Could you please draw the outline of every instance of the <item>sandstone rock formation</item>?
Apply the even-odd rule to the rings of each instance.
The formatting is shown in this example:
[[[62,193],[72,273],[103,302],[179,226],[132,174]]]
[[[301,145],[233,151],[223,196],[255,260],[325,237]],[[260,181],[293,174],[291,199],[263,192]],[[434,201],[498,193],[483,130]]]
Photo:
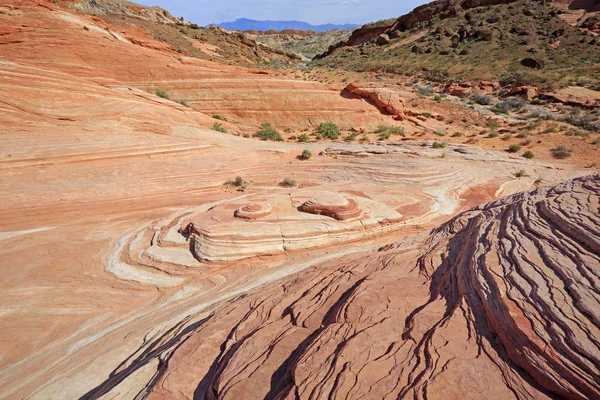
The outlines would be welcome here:
[[[433,142],[412,137],[380,143],[264,142],[212,130],[215,120],[205,113],[222,113],[224,126],[236,133],[255,129],[255,121],[304,126],[330,120],[349,126],[394,122],[362,97],[340,95],[341,88],[277,77],[272,74],[181,56],[143,30],[119,28],[104,20],[75,13],[46,0],[14,0],[0,6],[0,273],[0,397],[8,399],[261,398],[288,394],[295,397],[367,397],[492,398],[597,397],[597,347],[598,177],[585,178],[504,199],[514,193],[588,174],[590,170],[459,144],[433,149]],[[223,183],[238,175],[250,183],[243,193]],[[315,155],[305,162],[295,158],[307,148]],[[278,185],[286,176],[298,183],[291,189]],[[494,199],[493,203],[453,216]],[[199,42],[207,52],[217,50]]]
[[[3,60],[44,68],[51,64],[53,70],[114,87],[133,87],[154,93],[158,89],[164,90],[171,100],[183,102],[192,109],[211,115],[218,114],[229,119],[240,120],[251,126],[246,130],[254,130],[257,124],[270,122],[276,126],[297,128],[332,120],[344,128],[370,125],[374,127],[385,119],[367,102],[348,99],[341,96],[338,89],[323,84],[257,75],[250,70],[184,56],[164,48],[164,44],[136,30],[120,33],[94,17],[76,14],[43,0],[44,8],[32,0],[11,0],[11,15],[0,13],[0,42],[3,49]],[[78,61],[85,60],[85,66]]]
[[[600,265],[600,176],[591,176],[497,200],[464,213],[433,230],[430,235],[404,239],[375,253],[350,256],[306,270],[230,303],[186,335],[145,390],[149,399],[218,398],[313,398],[328,397],[361,398],[441,398],[536,399],[557,397],[583,399],[599,397],[599,301],[597,272]]]

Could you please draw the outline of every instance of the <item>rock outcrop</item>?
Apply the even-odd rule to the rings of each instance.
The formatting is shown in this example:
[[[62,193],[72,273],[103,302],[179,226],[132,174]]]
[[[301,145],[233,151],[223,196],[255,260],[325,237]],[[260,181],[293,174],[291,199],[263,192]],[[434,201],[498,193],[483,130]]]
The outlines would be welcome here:
[[[600,314],[599,271],[600,265],[600,176],[591,176],[515,195],[474,208],[433,230],[428,237],[407,238],[374,254],[348,256],[308,270],[268,286],[247,297],[236,299],[194,329],[167,359],[146,391],[149,399],[220,398],[362,398],[531,399],[556,398],[588,399],[600,397]]]

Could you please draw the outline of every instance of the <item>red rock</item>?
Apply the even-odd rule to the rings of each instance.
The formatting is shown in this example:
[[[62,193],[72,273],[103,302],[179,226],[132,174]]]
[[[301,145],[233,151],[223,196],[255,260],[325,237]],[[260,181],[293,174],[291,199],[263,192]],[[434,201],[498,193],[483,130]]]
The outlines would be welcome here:
[[[532,100],[536,97],[538,93],[538,89],[536,87],[532,86],[520,86],[518,87],[514,87],[510,89],[508,95],[510,95],[523,94],[528,102]]]
[[[404,112],[406,107],[404,98],[401,96],[400,92],[391,88],[383,87],[378,87],[372,84],[362,85],[355,83],[350,83],[344,90],[348,92],[370,100],[379,108],[384,110],[394,115],[400,115]]]
[[[311,268],[228,304],[191,332],[186,341],[171,354],[158,380],[151,382],[149,399],[204,397],[219,399],[278,397],[310,398],[310,393],[325,397],[410,398],[479,399],[511,399],[519,389],[530,398],[599,398],[600,388],[597,383],[600,351],[594,343],[597,337],[599,302],[596,289],[588,278],[600,267],[600,216],[597,205],[600,200],[600,179],[597,175],[508,197],[475,208],[434,229],[428,238],[409,238],[369,255],[352,255]]]

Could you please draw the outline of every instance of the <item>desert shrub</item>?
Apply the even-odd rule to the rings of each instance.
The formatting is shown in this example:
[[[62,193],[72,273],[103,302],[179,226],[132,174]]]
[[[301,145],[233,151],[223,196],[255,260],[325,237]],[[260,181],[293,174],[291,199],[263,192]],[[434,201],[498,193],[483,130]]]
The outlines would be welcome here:
[[[522,109],[525,105],[525,101],[521,98],[517,97],[518,98],[513,98],[509,99],[504,102],[509,109],[514,110],[518,110]]]
[[[219,120],[222,120],[222,116],[217,114],[213,114],[215,115],[212,115],[212,118]]]
[[[521,132],[517,134],[516,137],[519,138],[525,138],[529,135],[528,134],[527,132]]]
[[[433,95],[434,91],[433,88],[428,87],[424,87],[416,86],[416,88],[419,93],[420,94],[424,96],[429,96]]]
[[[506,133],[506,134],[502,136],[502,140],[506,141],[511,139],[512,137],[512,135],[510,133]]]
[[[178,103],[183,106],[188,107],[189,107],[186,101],[187,100],[182,100],[184,99],[180,100],[179,99]]]
[[[596,138],[592,143],[594,145],[599,145],[600,143],[600,138]]]
[[[159,88],[157,88],[155,92],[156,95],[161,98],[165,99],[169,99],[169,97],[168,93],[163,90]]]
[[[438,130],[433,133],[437,136],[441,136],[440,137],[446,136],[446,133],[442,131]]]
[[[441,149],[446,148],[447,144],[446,142],[440,142],[436,141],[432,143],[432,148],[437,149]]]
[[[309,140],[309,136],[306,134],[304,133],[297,136],[298,143],[299,142],[307,142]]]
[[[528,71],[508,71],[501,75],[500,80],[500,84],[503,86],[538,86],[546,82],[546,79],[542,76],[536,73]]]
[[[472,95],[472,97],[473,101],[480,105],[490,105],[492,102],[492,98],[489,96],[476,93]]]
[[[553,112],[547,110],[535,109],[531,109],[530,112],[529,116],[530,118],[534,118],[546,120],[557,120],[560,118],[559,115]]]
[[[391,137],[391,133],[387,131],[385,131],[379,134],[379,140],[386,140],[390,138]]]
[[[288,177],[287,177],[283,179],[283,180],[279,185],[283,187],[292,187],[296,186],[296,181],[295,181]]]
[[[452,134],[451,137],[459,137],[463,136],[461,132],[456,132]]]
[[[490,138],[497,138],[499,135],[499,133],[495,131],[491,131],[488,135],[487,137]]]
[[[428,112],[423,112],[425,113],[421,113],[420,115],[426,118],[431,118],[432,116],[432,114]]]
[[[320,123],[318,130],[318,137],[321,138],[325,138],[334,140],[338,138],[340,136],[340,132],[338,127],[335,123],[331,122]]]
[[[532,159],[534,158],[534,154],[530,151],[525,151],[527,152],[523,153],[522,157],[526,158],[527,159]]]
[[[379,134],[385,133],[389,133],[391,135],[395,135],[404,136],[404,128],[402,127],[391,125],[387,125],[381,124],[374,133]]]
[[[307,160],[311,158],[312,156],[312,154],[310,150],[306,149],[305,148],[299,157],[299,158],[303,160]]]
[[[508,152],[512,153],[516,153],[521,150],[521,146],[517,144],[511,144],[508,149]]]
[[[434,99],[436,102],[441,102],[442,98],[440,95],[436,95],[435,94]]]
[[[499,123],[497,120],[493,119],[489,118],[486,123],[488,127],[489,128],[493,130],[498,129],[499,125]]]
[[[362,142],[370,141],[369,140],[369,138],[366,134],[362,136],[360,140]]]
[[[353,141],[357,139],[357,133],[353,133],[349,134],[345,139],[344,137],[344,140],[350,142],[348,141]]]
[[[215,122],[212,128],[213,130],[224,133],[227,133],[227,129],[219,122]]]
[[[592,132],[596,132],[600,131],[600,123],[596,122],[591,116],[577,117],[579,116],[570,116],[565,119],[565,121],[572,125]]]
[[[271,123],[263,123],[262,125],[261,123],[261,128],[257,131],[256,136],[260,138],[261,140],[282,141],[282,138],[280,133],[273,128],[270,124]]]
[[[241,176],[237,176],[237,177],[233,179],[226,182],[226,185],[229,185],[237,187],[242,191],[246,189],[248,185],[248,181],[247,183]]]
[[[520,170],[519,171],[515,173],[515,177],[519,178],[527,176],[526,171],[522,169]]]
[[[551,150],[552,156],[555,158],[560,159],[564,159],[570,157],[572,152],[567,146],[564,145],[560,145],[555,148]]]
[[[498,114],[508,114],[510,110],[510,108],[506,102],[499,102],[490,109],[490,110],[495,113]]]

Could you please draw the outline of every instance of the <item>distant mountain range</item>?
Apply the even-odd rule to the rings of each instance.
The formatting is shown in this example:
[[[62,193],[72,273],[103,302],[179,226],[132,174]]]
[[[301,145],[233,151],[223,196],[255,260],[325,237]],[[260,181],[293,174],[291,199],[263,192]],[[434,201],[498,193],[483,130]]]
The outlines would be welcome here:
[[[356,28],[360,25],[352,24],[346,24],[338,25],[334,24],[314,25],[300,21],[260,21],[242,18],[232,22],[227,22],[215,25],[223,28],[227,30],[237,30],[244,31],[248,30],[261,31],[266,31],[271,30],[280,31],[288,29],[293,30],[312,30],[316,32],[322,32],[335,29],[343,30]]]

